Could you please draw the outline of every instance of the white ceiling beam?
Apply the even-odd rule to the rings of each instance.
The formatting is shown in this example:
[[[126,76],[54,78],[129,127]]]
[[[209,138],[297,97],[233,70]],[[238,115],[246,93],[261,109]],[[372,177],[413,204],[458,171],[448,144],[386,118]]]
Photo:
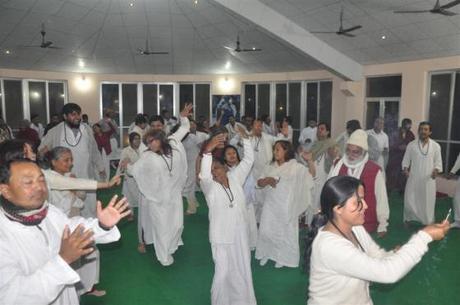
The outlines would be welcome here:
[[[363,78],[362,65],[328,45],[308,31],[296,24],[288,18],[284,16],[257,0],[213,0],[217,3],[234,12],[286,42],[317,61],[333,72],[349,80],[359,80]]]

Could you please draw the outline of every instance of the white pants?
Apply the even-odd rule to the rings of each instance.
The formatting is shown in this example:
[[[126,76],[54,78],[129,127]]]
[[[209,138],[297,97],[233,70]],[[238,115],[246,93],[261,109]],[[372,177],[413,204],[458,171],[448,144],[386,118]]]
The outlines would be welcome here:
[[[246,224],[240,221],[236,228],[234,244],[211,244],[212,254],[215,265],[215,271],[211,291],[211,305],[256,305],[256,301],[253,287],[251,265],[250,252],[248,242],[248,233]]]

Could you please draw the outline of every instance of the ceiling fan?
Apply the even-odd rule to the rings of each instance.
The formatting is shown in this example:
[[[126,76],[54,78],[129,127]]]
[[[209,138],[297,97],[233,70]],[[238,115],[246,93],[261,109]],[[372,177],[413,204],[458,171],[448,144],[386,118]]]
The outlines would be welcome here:
[[[350,33],[351,32],[361,28],[363,27],[361,25],[357,25],[349,28],[344,28],[343,25],[343,6],[340,13],[340,26],[338,30],[339,31],[311,31],[311,33],[317,33],[332,34],[343,35],[349,37],[355,37],[355,35]]]
[[[262,51],[262,49],[254,47],[252,48],[246,49],[242,49],[240,46],[240,42],[239,35],[237,35],[236,46],[235,48],[230,47],[226,46],[223,47],[233,52],[238,52],[236,53],[245,52],[255,52]]]
[[[460,4],[460,0],[456,0],[440,6],[440,2],[441,1],[437,0],[434,7],[430,10],[408,10],[394,11],[394,13],[399,13],[397,14],[406,13],[427,13],[440,14],[446,16],[452,16],[457,15],[457,13],[447,10],[447,9],[451,8]]]
[[[45,25],[43,22],[41,25],[41,32],[40,30],[41,38],[41,43],[40,45],[36,45],[26,46],[27,47],[37,47],[51,49],[62,49],[59,47],[53,46],[54,43],[51,41],[46,41],[45,37],[46,37]]]
[[[140,55],[160,55],[169,54],[169,52],[159,52],[151,51],[149,48],[149,44],[148,39],[146,39],[145,46],[145,48],[144,49],[140,48],[137,49]]]

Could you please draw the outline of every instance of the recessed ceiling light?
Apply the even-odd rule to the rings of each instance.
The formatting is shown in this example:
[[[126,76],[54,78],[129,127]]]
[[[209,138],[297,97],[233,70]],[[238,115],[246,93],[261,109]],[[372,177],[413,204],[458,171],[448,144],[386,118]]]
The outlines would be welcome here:
[[[132,7],[134,6],[134,3],[129,3],[129,6]]]
[[[256,50],[256,47],[253,47],[252,50]]]
[[[198,5],[198,0],[194,0],[194,2],[193,2],[195,6]]]
[[[226,70],[227,69],[230,69],[231,65],[231,62],[229,61],[227,61],[225,65]]]
[[[437,96],[437,91],[434,91],[430,94],[433,96]]]
[[[386,35],[382,35],[381,38],[383,40],[387,39],[387,36]]]
[[[5,54],[11,54],[11,51],[9,50],[5,50]]]
[[[85,66],[85,62],[84,61],[80,59],[78,62],[78,66],[81,68],[84,68]]]

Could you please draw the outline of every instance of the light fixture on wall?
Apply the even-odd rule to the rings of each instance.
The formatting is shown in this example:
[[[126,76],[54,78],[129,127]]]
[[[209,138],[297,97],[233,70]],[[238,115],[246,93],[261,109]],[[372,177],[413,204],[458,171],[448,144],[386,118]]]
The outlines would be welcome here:
[[[218,85],[219,91],[220,91],[225,94],[231,93],[235,86],[235,83],[233,79],[231,79],[227,76],[224,76],[226,77],[220,79],[218,83]]]
[[[84,92],[88,91],[91,87],[92,86],[92,82],[84,75],[80,75],[82,76],[76,78],[75,82],[76,88],[80,91]]]
[[[229,61],[227,61],[225,65],[225,69],[227,69],[227,70],[231,68],[231,62]]]
[[[431,95],[434,97],[437,96],[437,91],[432,91]]]
[[[78,65],[80,68],[84,68],[86,66],[85,62],[81,59],[78,60]]]

